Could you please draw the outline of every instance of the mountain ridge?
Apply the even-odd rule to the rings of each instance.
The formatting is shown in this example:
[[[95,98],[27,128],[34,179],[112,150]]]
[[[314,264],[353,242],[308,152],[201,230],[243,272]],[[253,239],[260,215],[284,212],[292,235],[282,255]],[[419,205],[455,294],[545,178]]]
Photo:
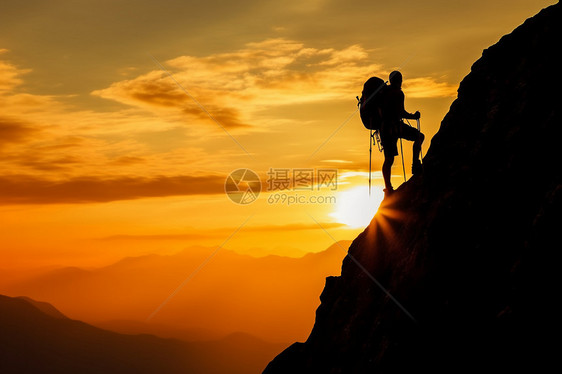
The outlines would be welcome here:
[[[182,373],[186,368],[187,351],[181,343],[149,336],[129,336],[98,329],[79,321],[57,318],[44,313],[30,302],[20,298],[12,298],[0,295],[0,325],[2,332],[0,336],[0,371],[4,373],[27,373],[46,372],[69,373],[79,372],[84,373],[114,372],[129,373],[149,373],[157,371],[164,373]]]
[[[332,245],[324,251],[297,258],[270,256],[257,258],[228,251],[219,251],[200,272],[196,269],[215,251],[211,247],[204,251],[184,252],[173,255],[153,255],[128,258],[101,268],[84,271],[77,268],[62,268],[16,284],[1,286],[0,292],[12,296],[25,295],[38,300],[46,300],[55,305],[67,316],[121,332],[147,332],[162,336],[186,339],[190,337],[204,338],[204,330],[213,338],[237,331],[244,331],[268,341],[287,342],[310,332],[309,325],[319,301],[317,296],[321,290],[324,276],[339,274],[345,249],[352,241],[343,241]],[[173,299],[153,318],[148,321],[148,317],[190,274],[195,274]],[[218,321],[211,319],[211,315],[226,315]],[[239,276],[240,272],[254,275],[249,278]],[[280,328],[281,321],[290,325]],[[177,328],[177,334],[167,327]],[[124,322],[122,326],[117,325],[119,320]]]
[[[286,345],[265,342],[246,333],[234,333],[217,340],[193,342],[186,342],[176,339],[164,339],[148,334],[122,334],[92,326],[81,321],[62,318],[60,313],[50,304],[23,297],[14,298],[0,295],[0,372],[8,374],[17,373],[115,373],[176,373],[211,374],[228,373],[245,374],[261,370],[273,355]]]
[[[57,319],[69,319],[55,307],[51,304],[46,302],[38,301],[25,296],[21,296],[17,298],[24,300],[36,308],[43,313]]]
[[[561,133],[560,74],[554,45],[560,45],[562,6],[558,3],[543,10],[487,49],[460,84],[458,94],[425,156],[423,174],[412,178],[384,201],[369,226],[353,242],[343,263],[341,277],[327,277],[313,329],[305,343],[295,343],[272,361],[263,373],[391,373],[413,371],[451,372],[469,370],[536,371],[559,366],[548,339],[556,322],[554,301],[557,283],[553,257],[557,247],[562,207],[562,160],[557,149]]]

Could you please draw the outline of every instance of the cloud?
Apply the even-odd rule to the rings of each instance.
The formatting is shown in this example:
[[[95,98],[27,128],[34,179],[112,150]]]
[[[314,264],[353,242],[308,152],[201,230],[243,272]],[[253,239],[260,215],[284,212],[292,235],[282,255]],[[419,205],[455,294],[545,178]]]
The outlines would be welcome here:
[[[427,77],[411,78],[404,82],[404,90],[406,95],[411,98],[428,98],[451,97],[455,97],[457,93],[457,85],[453,85],[446,82],[438,82],[432,78]]]
[[[352,161],[346,160],[334,159],[332,160],[320,160],[320,162],[329,163],[341,164],[345,164],[352,163]]]
[[[21,75],[26,74],[32,70],[26,69],[19,69],[14,65],[8,62],[0,60],[0,93],[11,90],[24,82],[21,78]],[[9,51],[4,49],[0,49],[0,55]]]
[[[326,60],[320,63],[320,65],[327,65],[325,66],[347,64],[356,65],[360,61],[368,59],[368,54],[365,49],[358,45],[353,45],[341,50],[336,50],[330,49],[329,58]]]
[[[72,155],[64,155],[48,158],[34,152],[21,155],[14,160],[18,163],[18,165],[36,170],[36,171],[53,172],[68,171],[71,167],[83,164],[83,159]]]
[[[129,165],[144,164],[147,160],[141,157],[129,156],[122,156],[112,162],[112,164],[119,165],[125,165],[125,166]]]
[[[169,241],[184,241],[189,240],[212,239],[217,237],[217,230],[212,230],[216,233],[202,233],[200,229],[196,232],[185,234],[157,234],[135,235],[129,235],[125,234],[109,236],[97,239],[101,241]],[[224,230],[222,233],[224,236]]]
[[[116,83],[105,89],[93,91],[92,95],[114,100],[128,105],[153,109],[172,109],[190,119],[215,126],[214,119],[227,129],[250,127],[241,119],[240,111],[233,107],[218,104],[218,100],[208,98],[204,95],[198,95],[205,104],[197,103],[190,97],[191,93],[181,88],[165,72],[154,71],[132,80],[128,80]],[[195,88],[194,93],[202,93]]]
[[[257,232],[280,232],[293,231],[314,230],[330,228],[338,228],[345,227],[345,225],[340,223],[332,222],[324,222],[321,227],[317,224],[297,224],[275,225],[251,226],[245,229],[246,231]]]
[[[298,41],[276,38],[247,44],[244,48],[231,52],[219,53],[200,57],[192,56],[180,56],[165,62],[166,67],[170,69],[173,79],[166,72],[155,70],[132,79],[116,82],[104,89],[93,91],[93,95],[152,111],[181,114],[196,121],[210,123],[208,112],[225,128],[238,128],[255,126],[257,119],[254,113],[272,107],[311,102],[324,102],[340,98],[344,95],[355,95],[364,78],[382,67],[369,61],[367,51],[359,45],[353,45],[343,49],[321,49],[308,47]],[[181,89],[174,80],[180,83]]]
[[[128,234],[114,235],[100,238],[97,240],[108,241],[125,241],[129,240],[142,241],[150,240],[155,241],[177,241],[203,239],[212,239],[223,236],[225,232],[230,232],[234,229],[231,227],[222,227],[211,229],[194,229],[188,233],[174,234],[166,234],[126,235]],[[243,228],[245,232],[285,233],[289,231],[319,230],[328,229],[347,228],[345,224],[333,222],[324,222],[321,227],[317,224],[295,224],[277,225],[247,226]]]
[[[24,142],[34,138],[40,131],[29,124],[16,120],[10,118],[0,117],[0,150],[4,147],[10,144],[16,144]]]
[[[0,176],[0,204],[50,204],[107,202],[119,200],[128,200],[152,197],[160,197],[171,196],[220,194],[224,193],[224,177],[212,175],[196,176],[159,176],[150,178],[130,177],[123,176],[111,178],[105,178],[93,176],[87,177],[80,177],[64,180],[53,180],[37,177],[21,175],[14,175],[10,176]]]
[[[217,127],[209,118],[209,114],[226,128],[262,129],[274,123],[280,123],[284,118],[263,118],[268,109],[310,103],[324,103],[356,96],[360,91],[365,80],[372,75],[388,76],[381,64],[375,63],[370,56],[372,52],[359,45],[352,45],[338,49],[332,48],[324,49],[307,46],[302,42],[281,38],[274,38],[247,44],[242,49],[203,56],[179,56],[163,63],[171,73],[173,78],[163,71],[155,70],[134,78],[113,83],[109,87],[91,92],[95,96],[102,97],[147,110],[155,111],[161,115],[180,115],[194,123],[203,123]],[[437,81],[428,77],[417,77],[406,82],[410,97],[441,97],[454,95],[456,89],[447,83]]]
[[[183,175],[187,170],[225,170],[228,165],[240,161],[240,151],[231,140],[225,137],[215,120],[252,152],[272,154],[270,145],[286,144],[285,134],[298,128],[304,136],[315,130],[314,126],[334,120],[334,113],[325,110],[351,101],[354,109],[354,97],[359,94],[366,77],[373,75],[387,76],[386,69],[373,58],[375,52],[357,44],[336,48],[322,48],[286,38],[272,38],[246,44],[230,51],[199,56],[181,56],[162,62],[175,78],[156,68],[143,74],[133,69],[128,69],[130,79],[123,79],[91,93],[95,96],[127,104],[115,110],[80,109],[70,96],[35,94],[22,91],[25,73],[30,71],[1,60],[4,90],[0,90],[0,173],[6,175],[34,175],[42,179],[75,178],[84,175],[96,176],[135,175],[147,178],[157,175]],[[446,83],[429,77],[415,77],[404,82],[407,97],[438,97],[454,93],[454,89]],[[325,164],[342,168],[343,155],[333,154]],[[346,169],[360,169],[362,163],[345,163]],[[186,91],[176,85],[175,79]]]

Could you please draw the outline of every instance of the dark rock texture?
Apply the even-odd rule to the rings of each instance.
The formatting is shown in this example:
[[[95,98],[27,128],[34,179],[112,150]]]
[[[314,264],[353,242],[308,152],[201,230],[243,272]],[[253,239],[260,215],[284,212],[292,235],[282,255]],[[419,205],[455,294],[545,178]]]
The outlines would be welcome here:
[[[560,309],[557,305],[559,277],[557,254],[561,249],[562,215],[561,87],[559,51],[562,24],[561,7],[559,3],[545,9],[485,51],[459,86],[458,95],[441,125],[424,160],[424,173],[411,179],[385,200],[369,226],[353,243],[343,264],[341,276],[327,278],[313,330],[306,343],[295,343],[270,363],[263,373],[399,373],[409,371],[457,373],[466,371],[539,372],[548,367],[550,372],[559,371],[557,329]],[[378,281],[393,297],[381,291]]]

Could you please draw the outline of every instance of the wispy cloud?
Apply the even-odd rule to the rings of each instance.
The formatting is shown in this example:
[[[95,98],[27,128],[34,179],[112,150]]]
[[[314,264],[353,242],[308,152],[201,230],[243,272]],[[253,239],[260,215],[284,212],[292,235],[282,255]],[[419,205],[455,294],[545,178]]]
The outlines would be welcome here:
[[[151,197],[158,197],[188,195],[197,195],[220,194],[224,193],[224,178],[220,176],[209,175],[197,176],[158,176],[151,178],[129,177],[117,177],[113,178],[92,176],[75,178],[64,180],[52,180],[22,175],[0,176],[0,204],[49,204],[106,202],[120,200],[127,200]]]
[[[18,144],[27,141],[31,139],[41,131],[33,127],[29,124],[16,120],[0,116],[0,149],[9,144]]]
[[[32,71],[29,69],[21,69],[14,65],[6,61],[0,60],[0,93],[11,90],[23,83],[21,76]],[[0,55],[8,52],[8,49],[0,49]]]
[[[173,72],[175,78],[187,89],[226,127],[234,128],[254,125],[256,120],[252,113],[270,107],[334,100],[346,94],[355,94],[365,77],[381,69],[380,65],[370,62],[368,52],[360,46],[355,45],[342,49],[320,49],[308,47],[296,41],[279,38],[250,43],[240,50],[199,57],[193,56],[181,56],[170,60],[165,63]],[[173,110],[194,119],[204,120],[205,114],[171,81],[160,71],[151,71],[136,78],[117,82],[104,89],[93,91],[93,95],[150,110]]]
[[[126,104],[111,111],[102,111],[68,104],[70,97],[25,92],[25,76],[31,69],[18,66],[5,59],[9,52],[2,50],[0,56],[0,172],[7,178],[11,175],[27,175],[40,181],[65,179],[68,183],[84,176],[95,176],[95,184],[106,180],[127,179],[129,175],[150,178],[160,175],[172,178],[188,171],[198,175],[206,170],[225,171],[240,160],[239,150],[219,142],[222,132],[203,110],[192,100],[160,68],[141,73],[139,69],[127,69],[130,79],[119,80],[104,88],[93,91],[92,95]],[[287,132],[301,127],[309,134],[315,130],[308,126],[305,130],[302,124],[334,120],[337,124],[342,118],[334,119],[321,111],[335,103],[353,102],[366,78],[372,75],[387,76],[386,68],[373,59],[373,52],[360,45],[351,45],[340,48],[318,48],[299,41],[283,38],[275,38],[250,43],[231,51],[199,56],[179,56],[163,63],[176,79],[230,132],[252,136],[251,140],[262,151],[275,142],[276,137],[265,138],[263,134],[279,134],[286,137]],[[446,82],[428,77],[414,77],[404,82],[408,97],[440,97],[454,94],[454,88]],[[344,163],[347,169],[361,166],[339,154],[333,154],[324,164],[341,167]],[[303,111],[303,105],[313,104],[310,110]]]
[[[108,241],[177,241],[203,239],[210,239],[219,237],[233,228],[228,227],[220,227],[212,229],[189,228],[188,233],[166,234],[127,235],[129,234],[114,235],[100,238],[97,240]],[[246,232],[285,233],[291,231],[319,230],[318,225],[304,224],[288,224],[284,225],[268,225],[248,226],[245,230]],[[330,228],[335,229],[348,227],[343,224],[332,222],[323,223],[324,228]]]
[[[162,71],[154,71],[131,80],[114,83],[106,89],[93,91],[93,95],[115,100],[128,105],[156,110],[173,110],[189,119],[202,123],[212,124],[210,118],[172,81]],[[234,107],[226,105],[218,105],[220,100],[211,99],[207,96],[203,98],[206,106],[216,120],[227,128],[249,127],[241,118],[240,111]],[[224,101],[228,102],[224,96]]]
[[[165,65],[182,87],[189,91],[225,128],[246,131],[261,131],[287,120],[276,108],[315,103],[325,103],[352,98],[359,94],[364,82],[369,76],[376,75],[386,77],[388,73],[382,64],[374,62],[372,52],[359,45],[351,45],[342,49],[328,48],[315,48],[298,41],[281,38],[275,38],[246,44],[242,49],[203,56],[180,56],[166,61]],[[93,91],[92,95],[112,100],[168,118],[181,118],[191,126],[204,125],[216,127],[205,113],[171,80],[161,70],[154,70],[131,79],[115,82],[106,88]],[[429,77],[415,77],[404,83],[409,97],[435,97],[454,96],[455,86]],[[276,113],[275,118],[267,118],[267,108]]]
[[[457,92],[457,85],[454,85],[447,82],[441,82],[437,81],[433,78],[427,77],[420,77],[409,79],[405,83],[404,91],[409,98],[427,98],[450,97],[455,97]]]

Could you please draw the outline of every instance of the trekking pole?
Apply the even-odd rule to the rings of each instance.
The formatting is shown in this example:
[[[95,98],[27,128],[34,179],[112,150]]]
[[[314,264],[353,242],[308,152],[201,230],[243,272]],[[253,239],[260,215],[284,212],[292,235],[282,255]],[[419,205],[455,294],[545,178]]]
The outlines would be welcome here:
[[[406,175],[405,170],[404,159],[402,143],[402,138],[400,138],[401,154],[402,160],[403,172],[404,178],[404,182],[406,182]]]
[[[421,133],[420,119],[418,118],[416,119],[417,123],[417,128],[420,133]],[[422,150],[423,143],[420,147],[420,156],[422,157],[420,157],[423,161],[423,148]]]
[[[370,144],[369,149],[369,198],[371,194],[371,168],[372,150],[372,139],[373,137],[372,130],[370,130],[370,134],[369,143]]]

